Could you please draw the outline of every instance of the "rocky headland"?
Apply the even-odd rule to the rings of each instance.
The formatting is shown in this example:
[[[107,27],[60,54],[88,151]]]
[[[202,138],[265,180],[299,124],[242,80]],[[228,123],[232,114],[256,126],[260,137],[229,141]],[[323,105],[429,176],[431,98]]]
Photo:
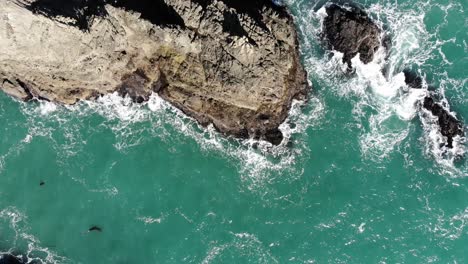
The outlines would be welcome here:
[[[297,35],[293,19],[285,8],[268,0],[239,1],[233,0],[115,0],[76,0],[72,1],[52,0],[0,0],[0,87],[8,94],[23,100],[40,99],[66,104],[74,104],[81,100],[91,100],[108,93],[116,92],[129,96],[136,102],[145,102],[154,92],[204,125],[212,124],[222,133],[245,138],[250,137],[263,139],[278,145],[281,141],[282,135],[278,128],[286,118],[293,99],[305,99],[309,88],[307,82],[306,73],[300,61]]]

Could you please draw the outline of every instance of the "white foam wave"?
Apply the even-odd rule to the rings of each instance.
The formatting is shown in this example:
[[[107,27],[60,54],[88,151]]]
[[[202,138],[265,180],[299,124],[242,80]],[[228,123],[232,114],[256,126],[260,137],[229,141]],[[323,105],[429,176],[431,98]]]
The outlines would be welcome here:
[[[57,105],[51,102],[43,101],[41,101],[38,108],[37,109],[38,113],[39,113],[42,115],[48,115],[51,113],[55,112],[57,109]]]
[[[447,139],[441,134],[438,123],[438,118],[432,115],[428,110],[422,109],[420,115],[424,130],[423,141],[426,142],[426,147],[425,151],[426,155],[430,155],[435,157],[437,162],[442,165],[446,174],[456,177],[462,176],[463,177],[468,176],[467,173],[462,171],[454,166],[455,162],[465,155],[466,151],[465,146],[466,140],[464,137],[456,136],[453,140],[453,147],[451,148],[446,147]]]
[[[137,220],[144,222],[146,224],[151,224],[156,223],[160,224],[164,219],[164,217],[155,218],[151,217],[138,217]]]
[[[63,155],[61,161],[66,164],[67,158],[74,157],[86,143],[86,139],[75,132],[83,128],[79,120],[97,114],[106,120],[100,125],[101,129],[109,129],[117,136],[114,146],[117,151],[125,152],[150,140],[147,136],[160,138],[166,142],[180,142],[181,138],[196,140],[202,151],[214,152],[239,165],[239,170],[241,177],[248,188],[253,190],[269,181],[271,172],[292,170],[297,160],[301,158],[307,150],[305,144],[299,144],[303,139],[302,135],[308,127],[318,124],[317,120],[321,118],[324,107],[319,99],[312,97],[307,103],[294,101],[288,118],[280,127],[285,139],[280,146],[273,146],[267,142],[252,140],[242,140],[230,138],[221,135],[211,126],[203,128],[194,119],[190,118],[155,94],[151,96],[148,102],[141,104],[134,103],[128,98],[122,98],[116,93],[103,96],[96,101],[87,101],[71,106],[64,107],[60,106],[52,107],[47,103],[47,109],[55,109],[39,119],[54,122],[59,126],[47,135],[56,144],[55,149]],[[24,112],[28,116],[33,128],[42,132],[47,126],[37,119],[38,114],[46,113],[42,111],[30,111],[30,106],[25,106]],[[57,143],[54,138],[58,136],[59,131],[66,140],[65,143]],[[111,194],[117,191],[111,188],[103,190]],[[291,143],[295,146],[290,148]]]
[[[299,8],[300,14],[296,18],[304,38],[302,50],[309,51],[304,55],[306,67],[312,79],[330,88],[337,96],[346,97],[356,101],[352,113],[362,129],[360,138],[362,154],[372,159],[381,160],[409,135],[410,121],[417,115],[418,103],[427,91],[423,89],[419,90],[409,90],[404,83],[404,77],[400,70],[407,65],[421,65],[432,56],[431,52],[441,45],[432,40],[424,25],[424,9],[404,11],[390,4],[375,4],[368,7],[369,13],[376,18],[379,23],[389,26],[393,44],[388,56],[384,49],[380,49],[371,63],[367,65],[362,64],[357,57],[352,60],[356,70],[356,76],[350,79],[342,73],[347,66],[341,62],[342,54],[335,52],[331,58],[318,47],[318,36],[321,31],[321,24],[325,14],[322,8],[317,12],[310,8]],[[295,101],[288,120],[280,127],[286,139],[281,146],[272,146],[268,143],[251,140],[227,139],[216,132],[213,127],[202,128],[194,121],[156,95],[151,96],[149,102],[140,105],[132,103],[130,99],[111,94],[105,96],[94,102],[90,101],[66,108],[76,116],[88,116],[97,113],[106,119],[103,126],[112,130],[116,136],[115,149],[124,152],[148,141],[148,135],[161,138],[166,142],[188,138],[195,140],[203,151],[216,152],[239,165],[239,170],[242,178],[250,187],[273,180],[269,177],[273,171],[288,171],[309,151],[305,145],[300,143],[305,139],[301,135],[308,127],[316,125],[323,115],[324,103],[314,96],[302,109]],[[85,139],[73,132],[80,128],[80,124],[71,124],[67,119],[68,115],[56,109],[64,109],[44,102],[40,107],[37,113],[56,120],[62,127],[69,128],[66,132],[67,144],[56,147],[57,151],[64,152],[64,157],[73,157],[84,143]],[[33,121],[42,129],[46,129],[39,122]],[[176,136],[171,129],[167,129],[168,123],[176,132]],[[288,1],[288,5],[294,5],[295,1]],[[137,123],[150,123],[139,127]],[[375,113],[368,116],[368,109]],[[295,147],[288,147],[291,142]],[[386,74],[381,73],[386,68]],[[396,118],[406,122],[399,122]]]
[[[350,80],[346,74],[347,65],[342,62],[342,54],[338,52],[333,52],[333,58],[309,56],[307,62],[311,71],[319,72],[314,75],[321,79],[328,79],[324,81],[327,87],[331,87],[334,91],[336,95],[349,98],[358,96],[358,100],[354,106],[353,113],[358,120],[366,116],[366,109],[370,108],[376,110],[377,113],[368,117],[369,126],[368,130],[364,129],[365,125],[361,125],[364,131],[361,137],[361,148],[364,155],[371,158],[382,159],[388,155],[408,134],[408,126],[402,123],[398,129],[393,128],[389,129],[385,124],[395,115],[404,120],[410,120],[417,114],[417,103],[421,98],[422,93],[414,92],[409,93],[403,91],[406,87],[403,73],[397,74],[388,78],[383,74],[383,70],[386,65],[387,52],[384,48],[380,48],[376,53],[372,62],[364,65],[359,59],[359,55],[352,59],[352,63],[356,73]],[[322,20],[324,16],[323,8],[314,14],[308,14],[316,17],[311,21],[316,21],[312,26],[319,27],[312,30],[315,32],[321,30]],[[304,30],[310,30],[307,26]],[[309,41],[317,42],[315,39]],[[408,49],[404,49],[406,53]]]
[[[418,115],[422,100],[428,94],[427,84],[423,83],[423,89],[410,89],[405,83],[405,78],[402,70],[407,67],[424,65],[429,59],[433,59],[434,53],[443,44],[434,37],[435,33],[429,33],[424,22],[429,3],[422,3],[418,8],[406,9],[391,3],[379,3],[369,5],[366,10],[389,35],[392,43],[390,50],[380,48],[376,53],[372,62],[364,65],[359,59],[359,54],[351,60],[356,74],[350,76],[347,72],[347,65],[341,61],[343,54],[335,51],[324,53],[314,47],[324,47],[320,39],[323,21],[326,14],[324,6],[314,12],[311,7],[301,7],[310,3],[304,1],[290,1],[300,13],[296,16],[305,43],[304,47],[312,52],[305,54],[306,67],[315,80],[332,91],[335,96],[347,98],[355,103],[352,113],[362,129],[362,133],[360,137],[361,149],[364,156],[375,161],[383,161],[409,134],[412,120]],[[441,162],[453,165],[453,160],[439,155],[436,149],[431,149],[432,156]],[[432,134],[438,131],[438,127],[432,126],[426,132]],[[459,140],[453,152],[461,152],[458,148],[464,145]],[[430,141],[424,143],[427,149]]]
[[[22,140],[10,147],[9,148],[7,152],[2,155],[0,155],[0,172],[2,172],[7,161],[10,158],[16,157],[20,155],[23,150],[24,150],[26,145],[30,143],[36,135],[44,135],[44,133],[33,128],[31,128],[29,132]]]
[[[270,251],[254,234],[246,233],[231,233],[232,237],[233,235],[232,241],[219,245],[216,244],[212,246],[204,259],[202,263],[206,264],[210,263],[217,262],[216,260],[223,260],[223,255],[227,255],[234,250],[236,255],[245,256],[249,256],[249,259],[255,260],[256,263],[279,263],[279,261],[272,255]]]
[[[28,233],[27,222],[27,217],[14,207],[8,207],[0,211],[0,221],[5,221],[9,222],[9,227],[13,230],[15,234],[13,238],[2,237],[2,240],[7,241],[12,245],[10,250],[6,252],[0,252],[0,254],[9,254],[16,253],[17,250],[25,250],[26,255],[28,262],[49,263],[53,264],[57,263],[65,263],[67,259],[59,255],[48,248],[41,245],[41,241],[32,235]],[[6,232],[2,235],[5,236]]]
[[[466,208],[460,212],[453,215],[446,216],[443,211],[439,216],[438,214],[437,220],[431,230],[434,233],[438,236],[453,240],[459,239],[461,236],[466,235],[466,230],[468,226],[468,208]]]

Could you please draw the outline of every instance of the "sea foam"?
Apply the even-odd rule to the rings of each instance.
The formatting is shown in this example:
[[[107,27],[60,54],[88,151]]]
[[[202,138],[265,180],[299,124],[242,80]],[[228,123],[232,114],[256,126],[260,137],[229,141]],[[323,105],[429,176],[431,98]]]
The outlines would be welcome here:
[[[360,137],[361,151],[364,157],[376,161],[384,162],[389,155],[406,140],[413,130],[414,118],[421,117],[424,112],[421,108],[423,99],[429,94],[428,86],[425,82],[422,89],[412,89],[406,85],[403,72],[405,68],[421,67],[434,56],[434,51],[440,48],[441,42],[434,39],[434,34],[430,34],[424,25],[425,13],[428,8],[424,3],[420,9],[405,10],[391,3],[387,4],[373,4],[366,8],[366,12],[384,29],[381,38],[386,38],[385,34],[391,37],[391,45],[388,51],[382,47],[377,51],[372,62],[364,65],[359,59],[359,53],[352,61],[354,73],[350,75],[347,65],[342,62],[343,54],[337,51],[325,52],[318,51],[313,48],[319,46],[326,48],[321,39],[321,33],[324,19],[327,15],[324,7],[319,4],[313,8],[297,8],[300,13],[295,18],[299,20],[300,32],[303,36],[305,49],[313,52],[304,55],[306,67],[312,78],[329,89],[337,96],[353,101],[354,107],[352,114],[362,129]],[[424,143],[423,147],[444,169],[448,167],[455,169],[455,156],[465,153],[465,142],[458,138],[453,150],[447,151],[440,148],[441,137],[438,126],[433,122],[428,126],[428,120],[421,118],[424,129]],[[440,93],[444,98],[443,86]],[[424,78],[426,74],[418,72]],[[447,152],[451,155],[441,155]],[[452,80],[448,76],[446,81]],[[458,174],[467,174],[459,171]]]

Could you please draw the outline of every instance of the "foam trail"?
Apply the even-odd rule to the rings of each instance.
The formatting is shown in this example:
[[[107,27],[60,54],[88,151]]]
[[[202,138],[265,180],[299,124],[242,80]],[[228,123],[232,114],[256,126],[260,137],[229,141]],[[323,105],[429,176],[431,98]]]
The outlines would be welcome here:
[[[55,142],[54,137],[63,132],[67,141],[65,146],[55,143],[54,147],[63,157],[62,162],[66,163],[67,158],[73,158],[87,141],[78,134],[73,132],[81,129],[82,124],[75,120],[97,115],[102,116],[106,121],[98,128],[97,133],[103,129],[110,129],[117,136],[114,146],[117,151],[125,152],[136,146],[143,144],[149,140],[148,136],[160,138],[166,142],[178,141],[182,138],[195,140],[202,151],[217,153],[235,164],[240,164],[239,171],[242,179],[248,189],[254,190],[268,182],[272,171],[284,171],[293,170],[295,162],[303,158],[304,153],[308,151],[306,144],[294,144],[300,141],[306,129],[311,126],[318,125],[324,109],[319,99],[312,97],[307,103],[294,101],[288,118],[280,127],[285,139],[281,145],[274,146],[267,142],[250,139],[244,140],[226,137],[216,132],[213,126],[202,127],[193,119],[187,116],[154,93],[148,101],[142,104],[133,103],[130,98],[123,98],[115,93],[101,97],[95,101],[87,101],[71,106],[52,106],[48,103],[41,103],[38,107],[25,104],[23,111],[29,118],[31,126],[38,130],[46,129],[39,120],[48,120],[48,122],[57,123],[59,128],[49,135],[50,140]],[[118,191],[110,186],[107,190],[94,190],[108,192],[112,195]],[[296,147],[291,148],[289,143],[293,143]],[[85,182],[76,179],[86,186]],[[35,111],[30,111],[31,106]]]
[[[28,260],[28,263],[36,262],[41,263],[63,263],[68,262],[66,258],[59,255],[46,247],[41,246],[41,242],[31,234],[28,234],[28,229],[26,225],[27,217],[14,207],[8,207],[0,211],[0,221],[8,221],[10,227],[14,232],[14,237],[8,237],[6,231],[2,236],[2,240],[7,241],[12,245],[12,248],[6,252],[0,252],[0,254],[13,254],[17,249],[26,250],[26,256]],[[39,258],[38,255],[46,257]]]

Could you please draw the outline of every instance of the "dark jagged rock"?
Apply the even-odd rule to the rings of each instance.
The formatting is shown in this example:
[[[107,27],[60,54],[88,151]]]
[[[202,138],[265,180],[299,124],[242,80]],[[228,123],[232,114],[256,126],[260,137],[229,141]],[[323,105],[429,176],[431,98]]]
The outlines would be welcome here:
[[[447,142],[446,147],[453,148],[453,139],[457,136],[463,137],[464,135],[462,122],[455,117],[445,108],[441,104],[437,102],[436,98],[441,95],[432,92],[429,96],[425,97],[423,102],[422,107],[430,112],[433,116],[437,117],[439,128],[440,133],[447,138]],[[405,83],[410,87],[416,89],[421,89],[422,87],[423,81],[422,77],[415,72],[406,68],[403,72],[405,76]]]
[[[0,255],[0,264],[24,264],[28,263],[27,259],[25,258],[20,258],[16,256],[9,254],[2,254],[4,255]]]
[[[447,143],[446,147],[453,148],[453,139],[457,136],[464,137],[463,127],[463,123],[454,116],[446,109],[439,103],[436,102],[436,98],[441,95],[432,92],[430,96],[425,97],[422,106],[427,110],[434,116],[437,117],[437,122],[439,126],[439,130],[442,135],[447,138]],[[408,69],[404,69],[403,72],[405,76],[405,83],[410,87],[414,89],[421,89],[422,87],[423,79],[415,72]]]
[[[368,63],[372,61],[375,53],[381,45],[380,38],[381,30],[369,17],[365,12],[356,7],[352,7],[348,10],[335,4],[332,4],[326,7],[326,11],[327,15],[324,20],[323,26],[324,34],[330,48],[340,52],[344,53],[343,62],[346,62],[351,67],[351,59],[359,53],[360,59],[363,63]]]
[[[25,254],[20,254],[17,252],[11,252],[13,253],[1,254],[0,255],[0,264],[39,264],[46,263],[40,260],[28,258]]]
[[[67,104],[73,104],[81,100],[91,100],[102,95],[116,92],[137,102],[148,101],[152,91],[204,125],[212,124],[219,132],[239,137],[262,138],[278,144],[282,137],[277,127],[286,119],[293,99],[305,99],[309,88],[306,73],[300,61],[297,33],[293,19],[286,8],[267,0],[240,1],[236,0],[11,0],[0,2],[0,13],[7,14],[0,22],[0,58],[0,85],[2,90],[11,95],[24,100],[36,98]]]
[[[268,141],[275,145],[279,145],[282,141],[283,140],[283,136],[282,132],[278,129],[275,129],[271,130],[266,132],[268,133],[265,133],[265,137],[264,140]]]
[[[424,100],[423,107],[431,112],[435,116],[437,117],[439,126],[440,126],[440,131],[443,136],[447,137],[447,148],[453,148],[453,139],[457,136],[463,137],[464,135],[462,123],[455,117],[448,112],[443,106],[438,103],[434,101],[434,99],[430,97],[426,97]]]
[[[405,82],[409,87],[413,88],[418,89],[422,88],[423,80],[420,76],[413,71],[409,70],[410,69],[406,69],[403,71],[405,78]]]

